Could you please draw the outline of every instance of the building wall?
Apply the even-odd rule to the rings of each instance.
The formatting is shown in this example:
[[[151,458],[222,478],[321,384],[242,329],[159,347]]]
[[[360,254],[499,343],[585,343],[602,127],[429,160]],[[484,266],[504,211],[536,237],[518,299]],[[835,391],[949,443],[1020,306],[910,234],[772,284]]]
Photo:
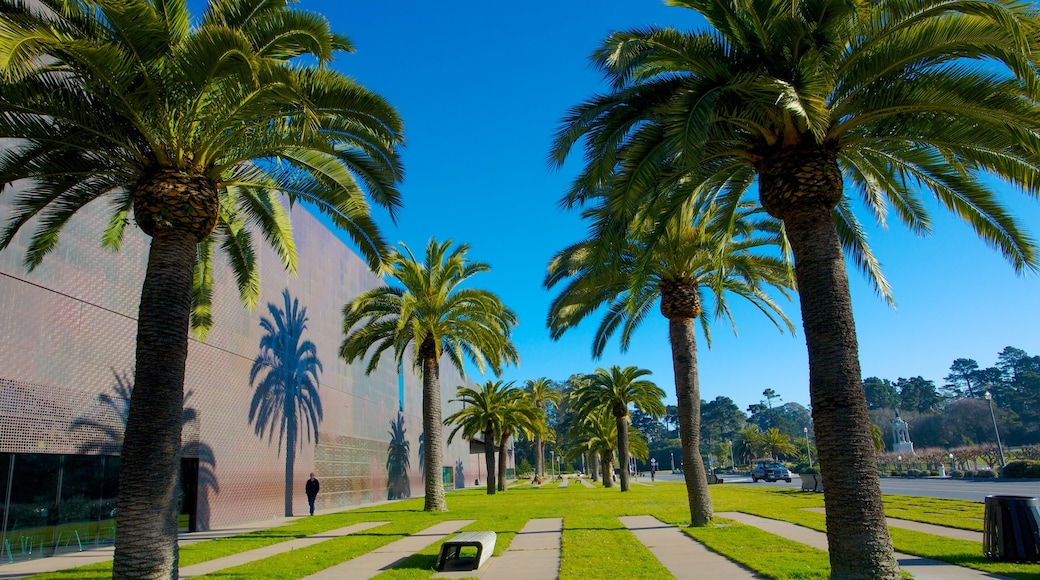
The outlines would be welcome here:
[[[373,374],[366,377],[363,364],[347,365],[336,356],[342,340],[342,307],[357,294],[380,284],[361,260],[312,215],[297,205],[291,212],[298,257],[298,276],[288,276],[274,253],[265,246],[258,248],[262,293],[255,312],[242,307],[232,274],[221,256],[216,259],[213,328],[204,341],[190,339],[185,386],[185,456],[199,458],[199,529],[283,516],[286,452],[278,430],[260,429],[248,416],[255,389],[248,379],[264,333],[259,320],[285,308],[283,291],[305,308],[308,320],[302,339],[314,342],[321,368],[318,378],[322,414],[317,439],[301,430],[293,477],[294,513],[305,513],[304,481],[312,470],[322,482],[318,510],[385,500],[388,496],[388,454],[394,424],[400,420],[407,446],[407,479],[392,486],[397,495],[423,495],[420,466],[421,382],[410,367],[399,378],[396,365],[387,355]],[[28,274],[22,264],[32,227],[25,227],[15,242],[0,254],[0,454],[117,454],[127,394],[132,387],[137,307],[149,239],[132,226],[119,253],[101,248],[100,240],[107,218],[100,207],[77,214],[63,231],[60,244],[35,271]],[[478,467],[463,440],[445,448],[444,465],[466,480],[475,479]],[[446,415],[454,409],[450,400],[463,378],[448,364],[441,365],[442,400]],[[11,190],[0,194],[0,216],[11,216]]]

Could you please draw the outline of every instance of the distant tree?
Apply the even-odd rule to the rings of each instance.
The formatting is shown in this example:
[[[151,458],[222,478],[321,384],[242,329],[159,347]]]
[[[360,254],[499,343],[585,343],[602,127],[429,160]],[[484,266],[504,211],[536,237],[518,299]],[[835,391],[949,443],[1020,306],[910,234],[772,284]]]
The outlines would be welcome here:
[[[617,430],[617,422],[609,409],[599,408],[586,415],[572,425],[572,434],[576,444],[597,457],[602,471],[602,483],[605,488],[613,488],[613,462],[614,452],[618,449]]]
[[[669,435],[678,438],[679,421],[678,412],[678,405],[666,405],[666,413],[663,419],[664,422],[667,426],[670,432]]]
[[[737,456],[743,464],[749,463],[765,454],[763,443],[763,433],[757,425],[751,424],[738,432],[737,437],[737,444],[735,449]]]
[[[899,395],[894,385],[887,379],[881,379],[877,377],[870,377],[863,380],[863,384],[866,398],[869,409],[873,410],[880,409],[895,409],[898,405]]]
[[[1025,351],[1011,346],[1006,346],[998,355],[997,367],[1003,372],[1003,377],[1006,382],[1013,383],[1018,380],[1019,374],[1027,369],[1031,362],[1030,358]]]
[[[665,431],[663,424],[660,420],[636,408],[631,410],[631,427],[638,429],[648,444],[652,444],[657,441],[663,438]]]
[[[730,397],[718,396],[712,401],[708,402],[702,402],[701,409],[702,416],[701,421],[702,441],[708,441],[711,448],[715,443],[731,437],[746,425],[746,417]]]
[[[508,483],[507,472],[508,445],[510,438],[518,435],[527,439],[532,439],[537,433],[540,437],[546,433],[546,427],[542,418],[544,414],[536,407],[526,391],[513,388],[502,412],[502,431],[499,436],[498,444],[499,456],[498,483],[498,491],[506,491]]]
[[[788,402],[772,410],[774,427],[794,440],[803,437],[805,428],[809,428],[811,433],[813,426],[811,414],[806,407],[798,403],[792,402]]]
[[[622,367],[615,365],[609,368],[598,368],[589,378],[589,382],[576,391],[574,395],[579,414],[588,415],[597,409],[606,409],[616,419],[618,444],[616,448],[619,456],[619,461],[622,468],[626,467],[629,454],[629,406],[633,406],[652,416],[661,417],[665,411],[662,401],[665,395],[664,391],[651,381],[639,377],[650,375],[651,371],[633,366]],[[629,491],[629,477],[626,469],[621,469],[621,491]]]
[[[899,391],[900,409],[922,413],[936,411],[941,407],[943,400],[939,397],[933,382],[918,376],[909,379],[899,378],[894,386]]]
[[[950,373],[943,379],[947,382],[944,386],[944,395],[951,399],[958,399],[963,398],[963,394],[966,389],[968,398],[976,398],[974,387],[978,378],[979,365],[974,359],[959,358],[954,360],[950,368]]]
[[[791,457],[796,456],[799,452],[798,446],[793,443],[791,437],[776,428],[771,428],[763,432],[760,440],[763,449],[774,459],[779,459],[782,457]]]
[[[561,399],[561,393],[554,382],[544,377],[525,381],[525,388],[532,403],[541,412],[543,424],[548,428],[548,416],[546,411],[551,407],[560,403]],[[538,431],[534,437],[535,472],[538,477],[545,478],[544,451],[544,445],[542,431]]]
[[[758,426],[761,430],[768,429],[770,426],[771,415],[767,406],[764,402],[750,404],[747,408],[747,412],[749,415],[747,421]]]
[[[463,385],[457,387],[454,400],[462,403],[462,408],[448,416],[443,422],[447,425],[455,425],[448,438],[449,445],[460,429],[463,437],[470,440],[479,435],[483,440],[487,473],[486,494],[493,495],[496,491],[496,476],[495,451],[497,443],[505,430],[506,410],[511,398],[520,398],[520,392],[513,388],[513,383],[505,383],[501,381],[487,381],[476,389]]]

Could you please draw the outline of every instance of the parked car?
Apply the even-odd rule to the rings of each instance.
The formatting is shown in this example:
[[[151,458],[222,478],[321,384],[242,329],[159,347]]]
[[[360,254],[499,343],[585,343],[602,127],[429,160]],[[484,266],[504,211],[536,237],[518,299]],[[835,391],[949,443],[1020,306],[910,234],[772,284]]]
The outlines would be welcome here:
[[[790,472],[785,466],[778,462],[763,462],[757,462],[750,472],[753,482],[764,480],[768,482],[774,482],[782,479],[787,482],[792,482],[792,477]]]

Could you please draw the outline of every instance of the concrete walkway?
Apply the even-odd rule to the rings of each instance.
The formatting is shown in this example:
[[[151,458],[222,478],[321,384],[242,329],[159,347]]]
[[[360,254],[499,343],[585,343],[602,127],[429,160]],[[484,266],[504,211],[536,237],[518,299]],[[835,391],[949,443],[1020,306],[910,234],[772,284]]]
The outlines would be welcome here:
[[[564,477],[559,484],[557,487],[561,489],[569,487],[570,481],[571,480],[565,477]]]
[[[279,543],[248,551],[204,562],[195,565],[179,568],[179,578],[187,578],[209,574],[224,569],[242,565],[278,554],[314,545],[319,543],[370,529],[390,523],[391,522],[364,522],[298,539]]]
[[[908,520],[893,518],[885,518],[889,527],[893,527],[923,532],[950,538],[963,540],[974,541],[982,543],[984,539],[984,534],[979,532],[924,523]],[[825,508],[804,508],[808,511],[819,513],[825,513]]]
[[[760,578],[752,572],[716,553],[711,551],[682,532],[677,527],[666,524],[651,516],[630,516],[618,518],[653,554],[677,580],[700,578],[741,579],[749,579]]]
[[[562,518],[530,519],[522,530],[514,537],[508,549],[499,556],[491,558],[480,570],[436,573],[433,578],[478,578],[484,580],[555,580],[559,577],[560,559],[560,549],[562,537]]]
[[[915,580],[974,580],[998,578],[1002,579],[1007,577],[987,573],[943,562],[896,552],[895,556],[901,568],[913,576]],[[735,520],[744,524],[753,526],[776,535],[823,550],[828,550],[826,534],[802,526],[738,512],[723,512],[714,514],[719,517]]]
[[[366,580],[377,575],[408,557],[441,540],[465,526],[475,522],[475,520],[450,520],[435,525],[370,552],[306,577],[307,580],[338,580],[346,578],[353,580]]]
[[[579,481],[587,488],[595,488],[596,486],[591,482],[584,478],[581,478]]]

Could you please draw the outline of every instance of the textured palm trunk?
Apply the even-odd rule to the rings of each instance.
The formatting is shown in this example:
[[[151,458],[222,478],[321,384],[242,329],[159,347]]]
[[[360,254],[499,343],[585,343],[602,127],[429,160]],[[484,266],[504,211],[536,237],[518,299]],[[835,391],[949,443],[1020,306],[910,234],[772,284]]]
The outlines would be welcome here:
[[[540,478],[544,478],[545,474],[544,472],[545,468],[544,463],[544,442],[540,436],[535,436],[535,474]]]
[[[156,233],[152,240],[141,296],[137,334],[135,384],[132,392],[121,455],[116,522],[116,541],[113,569],[113,579],[176,579],[178,575],[177,520],[180,490],[179,474],[180,462],[183,390],[194,265],[197,255],[197,242],[191,234],[168,230]]]
[[[809,384],[819,464],[824,478],[827,533],[832,577],[846,579],[897,579],[901,577],[886,524],[859,361],[857,341],[844,258],[832,220],[832,210],[842,196],[842,178],[834,154],[820,150],[791,152],[775,156],[760,165],[760,202],[769,213],[783,220],[795,259],[798,290],[810,369]]]
[[[627,414],[620,416],[616,416],[616,426],[618,434],[618,449],[621,485],[621,491],[625,492],[629,490],[630,482],[628,445],[628,427]]]
[[[683,461],[683,470],[692,526],[703,526],[711,524],[713,520],[713,508],[708,488],[707,479],[699,449],[700,441],[700,406],[699,379],[697,371],[694,318],[671,318],[669,322],[669,333],[671,345],[677,402],[680,437]]]
[[[601,458],[602,470],[603,486],[607,488],[613,488],[612,465],[611,459],[608,455],[612,455],[612,451],[601,454]]]
[[[297,427],[296,416],[291,405],[287,404],[285,409],[286,431],[285,479],[284,505],[286,518],[293,516],[293,502],[294,468],[296,448]]]
[[[495,459],[495,446],[490,442],[493,442],[493,431],[489,429],[484,432],[485,463],[486,463],[487,476],[486,487],[488,496],[496,494]]]
[[[504,435],[499,444],[498,455],[498,483],[497,487],[498,491],[505,491],[507,487],[507,453],[508,435]]]
[[[599,478],[599,462],[597,454],[591,452],[589,459],[590,463],[589,468],[589,472],[593,481],[597,481]]]
[[[434,356],[423,356],[423,408],[425,496],[424,511],[447,511],[441,470],[442,456],[442,409],[439,376],[439,362]],[[432,349],[432,345],[423,344],[422,349]]]

